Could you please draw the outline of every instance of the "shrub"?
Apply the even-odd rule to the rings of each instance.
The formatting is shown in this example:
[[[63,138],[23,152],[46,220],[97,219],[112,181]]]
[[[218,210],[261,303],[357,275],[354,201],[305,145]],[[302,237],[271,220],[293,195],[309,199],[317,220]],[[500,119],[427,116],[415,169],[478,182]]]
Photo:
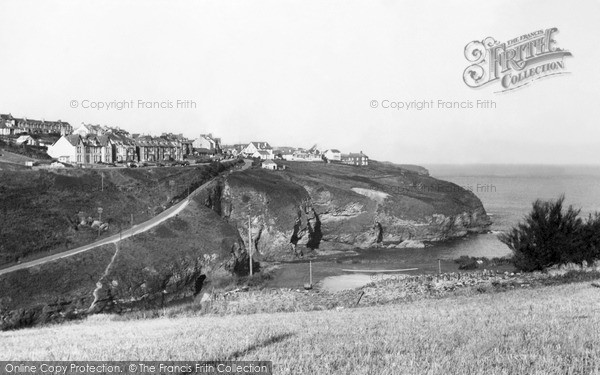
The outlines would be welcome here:
[[[464,255],[459,258],[455,259],[455,263],[459,264],[459,269],[462,270],[473,270],[478,268],[477,258],[466,256]]]
[[[570,207],[563,209],[564,196],[560,196],[556,201],[543,201],[537,200],[533,203],[532,210],[525,218],[524,222],[520,223],[509,231],[500,235],[499,239],[513,251],[513,263],[517,269],[525,271],[543,270],[551,266],[572,263],[580,264],[585,261],[589,263],[598,258],[600,245],[600,218],[598,214],[589,218],[587,222],[583,222],[579,216],[580,210]]]

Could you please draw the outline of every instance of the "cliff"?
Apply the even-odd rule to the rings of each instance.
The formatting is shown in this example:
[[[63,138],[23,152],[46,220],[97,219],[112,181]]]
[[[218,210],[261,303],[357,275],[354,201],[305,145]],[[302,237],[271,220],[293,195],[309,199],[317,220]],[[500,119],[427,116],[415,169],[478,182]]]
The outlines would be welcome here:
[[[373,162],[369,167],[357,167],[337,164],[287,162],[283,171],[252,169],[231,173],[227,172],[207,183],[195,193],[186,208],[174,217],[148,231],[119,242],[22,270],[0,276],[0,329],[16,328],[41,323],[73,318],[92,313],[161,307],[168,303],[197,295],[209,283],[230,282],[234,275],[247,275],[248,222],[249,218],[253,246],[260,260],[276,260],[289,259],[312,250],[342,250],[354,248],[423,246],[425,241],[439,241],[484,229],[490,222],[480,201],[474,194],[455,185],[398,166]],[[42,176],[56,190],[59,176]],[[204,177],[196,171],[191,171],[193,184]],[[162,179],[155,194],[164,193],[166,182]],[[123,194],[118,190],[112,204],[115,208]],[[37,220],[52,220],[52,215]],[[141,185],[143,191],[151,188]]]
[[[248,215],[251,219],[253,246],[264,259],[283,259],[307,249],[340,249],[379,247],[421,247],[425,242],[440,241],[484,230],[490,221],[480,200],[471,192],[451,183],[434,179],[424,174],[393,165],[374,162],[368,167],[359,167],[337,164],[291,162],[279,162],[287,168],[281,171],[271,171],[256,169],[233,174],[224,181],[221,197],[222,216],[238,229],[245,242],[248,237]]]

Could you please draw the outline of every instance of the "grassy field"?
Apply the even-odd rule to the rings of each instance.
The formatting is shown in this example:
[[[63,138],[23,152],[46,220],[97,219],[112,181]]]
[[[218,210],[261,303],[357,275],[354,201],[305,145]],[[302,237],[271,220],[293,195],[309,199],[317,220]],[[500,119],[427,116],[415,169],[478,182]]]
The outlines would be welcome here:
[[[581,374],[600,373],[600,338],[597,334],[600,323],[600,290],[586,282],[493,294],[461,296],[384,306],[312,312],[258,314],[245,316],[205,317],[192,316],[133,321],[116,321],[113,315],[99,315],[82,322],[0,333],[0,360],[272,360],[275,374]]]

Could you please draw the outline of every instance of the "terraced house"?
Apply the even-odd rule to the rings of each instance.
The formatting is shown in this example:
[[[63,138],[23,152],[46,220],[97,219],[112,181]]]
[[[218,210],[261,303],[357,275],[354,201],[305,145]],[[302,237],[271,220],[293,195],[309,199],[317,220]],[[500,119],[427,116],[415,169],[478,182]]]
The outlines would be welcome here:
[[[16,118],[10,114],[0,114],[0,135],[11,135],[23,133],[34,134],[51,134],[51,133],[63,135],[67,135],[73,133],[73,127],[67,122],[62,122],[61,120],[53,121],[39,120],[23,118]]]
[[[162,137],[140,136],[134,138],[138,160],[141,162],[153,162],[173,160],[183,160],[185,155],[189,155],[192,151],[192,142],[182,138],[167,135]]]
[[[78,134],[62,136],[56,143],[48,147],[48,155],[62,162],[77,164],[89,164],[101,162],[113,162],[113,156],[112,143],[108,136],[98,136],[92,135],[85,137]]]

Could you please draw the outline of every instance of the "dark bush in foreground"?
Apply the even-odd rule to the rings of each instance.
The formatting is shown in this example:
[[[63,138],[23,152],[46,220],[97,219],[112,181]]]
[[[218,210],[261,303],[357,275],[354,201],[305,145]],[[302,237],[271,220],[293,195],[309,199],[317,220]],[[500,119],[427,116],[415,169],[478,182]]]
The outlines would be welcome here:
[[[537,200],[533,203],[532,210],[525,218],[524,222],[520,223],[509,231],[500,235],[499,239],[513,251],[513,261],[516,268],[525,271],[543,270],[551,266],[572,263],[592,262],[599,258],[600,232],[600,218],[598,214],[591,216],[585,223],[579,216],[580,210],[570,207],[563,209],[564,195],[555,201],[545,201]]]

